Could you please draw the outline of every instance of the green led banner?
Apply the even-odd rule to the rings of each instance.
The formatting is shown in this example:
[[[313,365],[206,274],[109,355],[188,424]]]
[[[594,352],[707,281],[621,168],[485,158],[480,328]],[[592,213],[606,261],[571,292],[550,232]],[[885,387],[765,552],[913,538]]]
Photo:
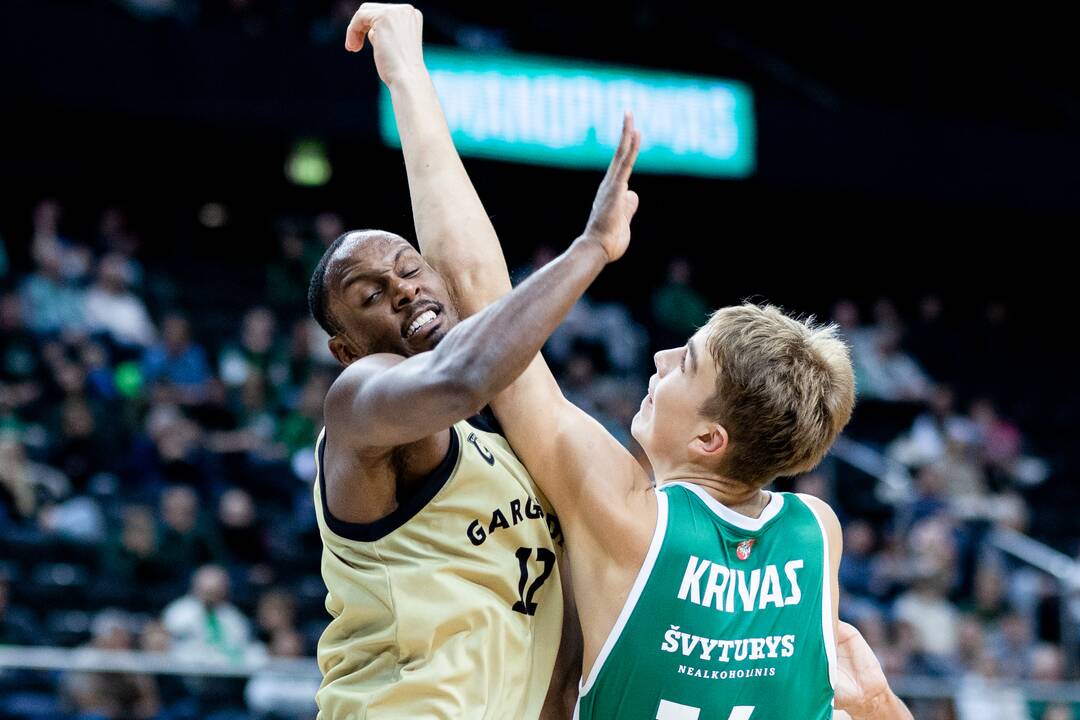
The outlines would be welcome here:
[[[606,168],[618,140],[624,110],[632,110],[643,139],[636,169],[643,171],[746,178],[754,169],[754,120],[751,90],[743,84],[732,81],[509,54],[483,54],[427,48],[424,53],[457,149],[462,155],[567,167]],[[380,124],[386,144],[401,147],[388,91],[384,86],[380,106]]]

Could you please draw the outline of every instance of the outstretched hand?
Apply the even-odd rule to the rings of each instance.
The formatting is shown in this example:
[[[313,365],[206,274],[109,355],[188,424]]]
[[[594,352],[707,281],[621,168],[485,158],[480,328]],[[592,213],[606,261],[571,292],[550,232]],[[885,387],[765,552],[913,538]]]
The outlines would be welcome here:
[[[619,144],[595,197],[584,237],[601,244],[609,262],[619,259],[627,249],[630,238],[630,222],[638,207],[639,199],[636,193],[628,188],[628,182],[641,145],[640,133],[634,128],[633,115],[628,112],[625,116]]]

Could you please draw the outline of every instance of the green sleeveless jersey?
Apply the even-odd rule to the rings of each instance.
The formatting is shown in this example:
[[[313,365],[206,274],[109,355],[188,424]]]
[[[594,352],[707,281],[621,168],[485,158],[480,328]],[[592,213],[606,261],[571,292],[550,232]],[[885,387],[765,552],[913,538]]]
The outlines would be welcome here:
[[[815,512],[796,494],[774,493],[759,519],[737,514],[694,485],[674,482],[657,489],[658,518],[652,543],[625,605],[580,691],[575,720],[827,720],[831,718],[836,651],[832,620],[828,538]]]

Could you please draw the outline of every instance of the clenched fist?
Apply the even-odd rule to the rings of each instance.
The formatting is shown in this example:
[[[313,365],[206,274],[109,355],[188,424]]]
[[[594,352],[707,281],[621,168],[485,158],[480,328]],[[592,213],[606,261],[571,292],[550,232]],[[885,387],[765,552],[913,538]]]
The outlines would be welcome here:
[[[363,3],[351,19],[346,33],[345,48],[351,52],[359,52],[364,46],[366,38],[371,42],[378,74],[387,87],[407,74],[424,71],[422,44],[423,18],[421,12],[408,4]]]

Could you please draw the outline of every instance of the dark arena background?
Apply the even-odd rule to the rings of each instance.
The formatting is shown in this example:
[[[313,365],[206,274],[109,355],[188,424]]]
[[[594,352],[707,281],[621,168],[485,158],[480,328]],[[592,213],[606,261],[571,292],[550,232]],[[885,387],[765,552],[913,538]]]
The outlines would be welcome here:
[[[345,53],[344,28],[359,2],[270,0],[5,0],[0,15],[3,196],[0,202],[0,718],[312,718],[319,679],[314,647],[327,619],[311,490],[314,443],[335,365],[305,307],[307,279],[324,246],[346,228],[377,227],[414,239],[404,163],[380,117],[381,86],[369,53]],[[444,73],[498,58],[616,70],[630,77],[693,77],[739,89],[742,166],[642,166],[630,183],[642,199],[628,256],[604,273],[546,347],[565,392],[625,442],[657,349],[681,344],[711,309],[752,298],[839,323],[852,348],[860,392],[853,422],[818,471],[777,484],[826,498],[845,526],[841,616],[861,629],[917,719],[1080,720],[1080,512],[1074,249],[1080,218],[1080,95],[1073,24],[1032,9],[923,12],[910,7],[871,15],[634,0],[622,3],[421,3],[428,56],[450,58]],[[451,128],[518,280],[564,248],[582,229],[602,171],[563,148],[521,154],[469,149]],[[218,607],[213,631],[193,630],[191,606],[210,599]]]

